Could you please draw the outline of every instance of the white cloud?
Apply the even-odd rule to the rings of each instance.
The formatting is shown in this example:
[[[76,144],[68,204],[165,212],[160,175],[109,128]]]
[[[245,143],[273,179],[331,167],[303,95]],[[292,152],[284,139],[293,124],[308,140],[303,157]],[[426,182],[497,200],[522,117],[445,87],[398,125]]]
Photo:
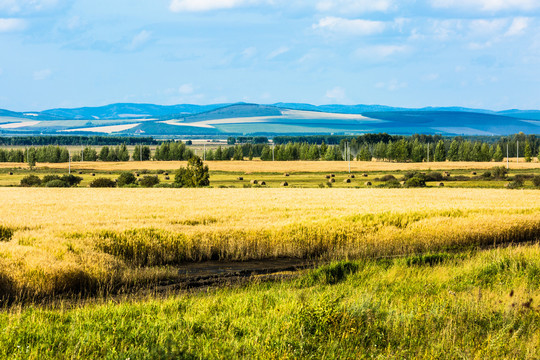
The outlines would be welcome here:
[[[404,45],[377,45],[373,46],[369,46],[360,48],[355,52],[356,56],[363,59],[374,60],[381,60],[392,56],[401,53],[406,52],[410,50],[408,46]]]
[[[320,19],[318,23],[312,25],[312,28],[316,30],[322,30],[338,34],[361,35],[368,35],[380,33],[386,28],[385,22],[368,20],[358,19],[351,20],[343,18],[329,16]]]
[[[432,6],[438,8],[447,8],[468,9],[494,12],[492,11],[511,10],[532,10],[540,7],[540,2],[537,0],[431,0]]]
[[[44,70],[39,70],[34,72],[33,75],[34,80],[39,81],[44,80],[50,77],[52,73],[53,72],[49,69],[42,69]]]
[[[251,47],[244,49],[242,52],[242,56],[247,59],[253,58],[257,53],[257,48],[255,47]]]
[[[389,91],[396,91],[407,87],[408,85],[407,83],[398,81],[397,79],[393,79],[388,82],[378,82],[375,86],[376,88],[385,89]]]
[[[58,0],[0,0],[0,13],[16,14],[23,13],[33,13],[47,11],[54,9],[62,5],[65,5],[66,1]]]
[[[335,12],[343,14],[374,12],[386,12],[394,7],[394,0],[320,0],[316,5],[316,9],[321,12]]]
[[[423,81],[430,82],[438,80],[440,76],[438,73],[428,73],[430,74],[425,74],[422,78]]]
[[[194,88],[192,84],[184,84],[179,87],[178,92],[183,95],[188,95],[193,93],[194,92]]]
[[[128,50],[135,50],[139,48],[150,40],[151,36],[151,32],[144,30],[143,30],[137,34],[132,38],[131,42],[127,47]]]
[[[190,12],[207,11],[221,9],[229,9],[253,3],[257,3],[262,1],[252,0],[172,0],[170,4],[169,9],[174,12]]]
[[[5,32],[11,32],[23,30],[26,28],[26,23],[25,21],[21,19],[9,18],[0,18],[0,33]]]
[[[341,87],[337,86],[333,88],[326,91],[325,97],[330,100],[340,102],[344,102],[346,98],[346,93],[344,89]]]
[[[510,27],[506,33],[505,32],[505,36],[514,36],[521,35],[528,26],[529,26],[530,20],[529,18],[521,17],[517,17],[519,18],[514,18]]]
[[[268,59],[272,59],[277,57],[289,51],[291,49],[285,46],[283,46],[273,51],[268,55]]]

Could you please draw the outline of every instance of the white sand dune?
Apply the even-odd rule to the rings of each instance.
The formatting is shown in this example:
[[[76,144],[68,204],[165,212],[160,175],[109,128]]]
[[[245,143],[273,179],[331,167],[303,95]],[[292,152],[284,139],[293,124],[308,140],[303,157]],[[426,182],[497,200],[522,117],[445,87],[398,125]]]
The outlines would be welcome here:
[[[40,121],[24,121],[26,122],[21,122],[5,124],[0,125],[0,128],[5,129],[14,129],[19,128],[32,126],[36,125],[40,123]]]
[[[116,125],[96,127],[79,128],[75,129],[63,130],[65,132],[86,132],[111,133],[118,132],[131,129],[141,124],[142,123],[137,123],[133,124]]]

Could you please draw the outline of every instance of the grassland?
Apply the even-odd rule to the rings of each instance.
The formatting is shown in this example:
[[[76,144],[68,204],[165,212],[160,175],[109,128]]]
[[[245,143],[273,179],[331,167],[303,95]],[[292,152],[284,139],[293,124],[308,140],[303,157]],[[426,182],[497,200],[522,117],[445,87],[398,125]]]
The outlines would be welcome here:
[[[402,258],[335,263],[307,273],[294,280],[252,284],[244,287],[226,288],[168,297],[132,300],[92,302],[79,307],[62,307],[51,309],[31,307],[15,307],[0,314],[0,357],[18,359],[84,358],[123,359],[228,359],[237,358],[270,359],[406,359],[415,358],[438,359],[538,359],[540,355],[540,310],[539,306],[540,247],[528,246],[458,254],[443,253]]]
[[[536,240],[540,237],[540,193],[536,190],[430,189],[183,189],[0,188],[1,205],[0,246],[0,288],[7,299],[45,298],[59,294],[114,292],[126,287],[155,283],[164,280],[174,281],[178,276],[177,266],[188,263],[215,260],[239,261],[276,258],[323,259],[369,258],[463,249]]]

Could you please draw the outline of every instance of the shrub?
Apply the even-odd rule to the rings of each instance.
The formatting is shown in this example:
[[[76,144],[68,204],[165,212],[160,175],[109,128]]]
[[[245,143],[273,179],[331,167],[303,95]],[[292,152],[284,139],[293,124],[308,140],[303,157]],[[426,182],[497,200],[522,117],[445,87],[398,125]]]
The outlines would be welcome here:
[[[441,181],[443,180],[443,176],[442,173],[436,172],[429,172],[428,174],[424,176],[424,180],[427,181]]]
[[[45,184],[51,181],[56,180],[60,180],[60,177],[57,175],[45,175],[42,180],[42,183]]]
[[[516,176],[515,180],[507,184],[507,188],[510,189],[516,189],[521,188],[524,184],[523,178]]]
[[[486,171],[488,172],[484,172],[482,175],[482,177],[488,179],[489,177],[490,179],[492,175],[490,171]]]
[[[38,176],[34,175],[28,175],[21,179],[20,185],[24,187],[28,187],[37,186],[41,185],[41,180]]]
[[[13,236],[14,232],[15,231],[11,228],[1,225],[0,226],[0,241],[10,241]]]
[[[404,185],[406,187],[425,187],[426,185],[425,181],[423,178],[417,177],[413,177],[407,180],[406,181]]]
[[[116,186],[116,182],[108,178],[97,178],[90,183],[90,187],[100,188],[105,187],[114,187]]]
[[[65,175],[60,178],[60,180],[68,184],[70,187],[79,185],[83,178],[72,174],[68,174],[70,175]]]
[[[136,183],[137,179],[133,173],[129,172],[122,172],[117,180],[117,185],[120,187]]]
[[[386,183],[378,185],[377,187],[380,188],[401,188],[401,183],[396,179],[388,181]]]
[[[69,187],[69,184],[59,179],[54,179],[45,183],[45,186],[48,187]]]
[[[385,181],[384,182],[392,180],[396,180],[396,178],[392,175],[390,174],[382,176],[379,180],[381,181]]]
[[[141,186],[146,187],[152,187],[155,185],[159,184],[160,180],[159,180],[158,176],[149,176],[147,175],[142,178],[139,183],[140,183]]]
[[[499,166],[501,167],[495,167],[493,168],[492,175],[496,178],[505,178],[508,172],[508,170],[503,166]]]
[[[532,181],[534,186],[536,187],[540,187],[540,175],[537,175],[533,177]]]

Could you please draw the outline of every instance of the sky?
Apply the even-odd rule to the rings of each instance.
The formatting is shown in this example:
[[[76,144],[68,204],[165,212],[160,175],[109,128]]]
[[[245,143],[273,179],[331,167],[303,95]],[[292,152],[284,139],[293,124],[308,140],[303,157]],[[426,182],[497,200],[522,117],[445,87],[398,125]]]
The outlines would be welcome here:
[[[441,106],[459,106],[497,110],[515,108],[540,110],[540,0],[173,0],[0,0],[0,108],[18,111],[35,111],[60,107],[98,106],[118,102],[154,103],[167,105],[185,103],[199,104],[249,102],[269,104],[279,102],[300,102],[316,104],[377,104],[408,107]]]

